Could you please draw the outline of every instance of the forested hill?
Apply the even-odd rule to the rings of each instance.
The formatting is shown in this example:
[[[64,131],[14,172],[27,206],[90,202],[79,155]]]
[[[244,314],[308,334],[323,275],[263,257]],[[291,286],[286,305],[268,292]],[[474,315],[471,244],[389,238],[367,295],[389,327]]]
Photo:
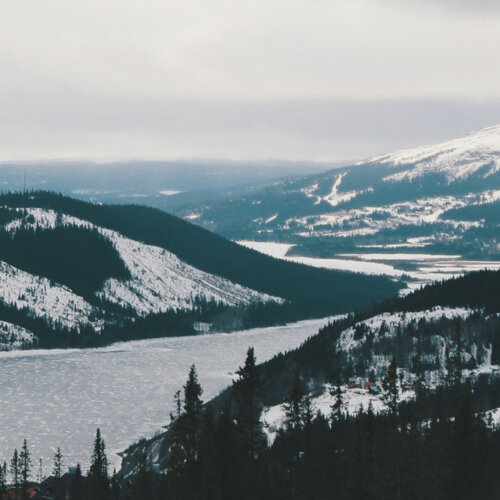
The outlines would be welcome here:
[[[404,297],[391,299],[378,308],[384,311],[414,311],[427,309],[437,306],[483,308],[487,311],[500,312],[500,271],[490,271],[484,270],[428,285]]]
[[[368,307],[375,302],[396,295],[401,284],[387,278],[314,268],[269,257],[241,246],[157,209],[133,205],[98,205],[47,192],[30,192],[25,194],[9,193],[0,196],[0,348],[83,346],[105,345],[113,341],[162,336],[194,334],[200,331],[229,331],[318,317]]]
[[[129,238],[166,249],[187,263],[205,272],[219,276],[255,290],[294,301],[323,304],[327,303],[331,310],[346,311],[370,305],[374,301],[395,295],[400,286],[387,278],[314,268],[273,258],[239,245],[200,227],[157,209],[136,205],[96,205],[53,193],[40,191],[31,193],[27,196],[17,193],[0,195],[0,204],[12,207],[33,207],[50,209],[88,221],[97,226],[114,230]]]
[[[359,421],[359,413],[367,412],[366,419],[391,418],[395,437],[401,428],[415,429],[415,440],[426,440],[428,427],[421,422],[437,421],[444,425],[453,422],[458,408],[466,403],[468,415],[479,414],[500,419],[500,304],[498,300],[500,288],[500,272],[482,271],[451,280],[430,285],[403,298],[385,302],[327,325],[296,349],[279,355],[254,369],[255,385],[253,403],[259,416],[257,428],[270,443],[258,460],[270,460],[274,467],[278,455],[287,464],[294,464],[316,448],[304,448],[308,444],[293,442],[294,430],[307,428],[315,421],[319,433],[315,438],[316,447],[322,447],[331,437],[330,432],[335,432],[335,423],[345,418],[347,428]],[[139,456],[145,456],[153,450],[160,467],[169,467],[176,458],[170,454],[175,425],[166,433],[131,447],[125,454],[123,473],[128,474],[137,469]],[[233,384],[205,406],[205,411],[222,426],[231,414],[239,426],[245,427],[239,412],[241,404],[239,384]],[[343,467],[349,466],[349,458],[354,452],[357,467],[367,467],[374,474],[376,469],[371,463],[359,463],[359,450],[371,445],[364,433],[356,444],[347,441],[338,449],[333,445],[328,453]],[[334,491],[343,488],[322,471],[319,478],[324,488]],[[404,432],[398,445],[412,445]],[[278,489],[289,491],[289,484],[279,483]],[[478,432],[488,432],[481,425],[482,420],[478,419]],[[449,428],[450,432],[460,436],[463,430]],[[381,444],[380,453],[393,453]],[[406,457],[404,467],[411,469],[410,458]],[[241,377],[247,364],[235,373]],[[338,498],[361,498],[347,495]],[[446,450],[450,442],[441,444]],[[465,390],[467,400],[461,400]],[[296,498],[308,498],[304,493]],[[380,440],[388,436],[382,433]]]

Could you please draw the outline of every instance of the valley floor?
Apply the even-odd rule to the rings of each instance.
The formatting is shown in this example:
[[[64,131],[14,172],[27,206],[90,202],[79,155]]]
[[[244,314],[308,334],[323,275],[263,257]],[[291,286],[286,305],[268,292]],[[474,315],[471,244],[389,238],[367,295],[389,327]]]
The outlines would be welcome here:
[[[400,249],[391,251],[380,249],[372,253],[356,253],[342,254],[335,258],[323,258],[299,256],[298,255],[288,256],[287,252],[295,245],[282,243],[242,240],[237,243],[273,257],[304,264],[315,267],[364,273],[374,275],[384,275],[394,278],[401,278],[407,283],[407,287],[400,292],[404,294],[423,285],[437,281],[444,280],[469,272],[487,269],[492,270],[500,270],[500,261],[464,260],[458,255],[447,255],[427,253],[406,253]]]

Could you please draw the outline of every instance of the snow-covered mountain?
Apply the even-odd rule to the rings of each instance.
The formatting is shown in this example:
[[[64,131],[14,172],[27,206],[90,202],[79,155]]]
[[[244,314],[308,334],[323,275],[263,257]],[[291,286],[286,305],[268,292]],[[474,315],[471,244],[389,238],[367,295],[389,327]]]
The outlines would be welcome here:
[[[500,125],[477,131],[464,138],[457,139],[436,145],[405,150],[371,159],[368,163],[379,163],[395,167],[406,166],[404,170],[385,178],[385,181],[397,182],[406,179],[414,179],[430,174],[444,175],[449,183],[464,180],[476,174],[486,178],[497,173],[500,169]]]
[[[458,254],[471,258],[483,259],[496,257],[500,252],[495,237],[498,233],[498,212],[500,200],[500,125],[473,132],[466,137],[431,146],[412,149],[368,159],[355,165],[315,175],[290,178],[242,197],[230,197],[224,201],[184,208],[179,214],[233,239],[250,239],[298,243],[294,251],[305,255],[328,256],[347,251],[362,251],[367,247],[385,246],[413,248],[426,248],[429,252]]]

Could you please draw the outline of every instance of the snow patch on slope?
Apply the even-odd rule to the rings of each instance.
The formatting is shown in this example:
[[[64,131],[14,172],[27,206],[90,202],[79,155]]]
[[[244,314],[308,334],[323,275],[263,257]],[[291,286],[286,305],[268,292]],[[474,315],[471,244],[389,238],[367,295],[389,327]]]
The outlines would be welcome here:
[[[46,278],[36,276],[16,268],[0,260],[0,297],[3,302],[9,305],[14,305],[19,308],[26,308],[36,317],[42,318],[52,325],[58,324],[64,327],[70,328],[80,325],[91,325],[98,330],[103,322],[95,319],[96,311],[92,305],[66,287],[55,284]]]
[[[202,296],[209,300],[218,301],[228,305],[247,304],[258,301],[283,301],[281,299],[257,292],[220,277],[203,272],[183,262],[175,255],[162,248],[143,244],[124,237],[113,231],[101,228],[102,233],[110,239],[120,254],[131,274],[132,279],[125,281],[119,281],[115,279],[107,280],[100,295],[111,302],[134,308],[140,314],[156,313],[172,309],[187,308],[191,306],[196,296]]]
[[[458,308],[436,307],[434,309],[414,312],[392,313],[383,313],[362,321],[342,332],[336,346],[338,351],[349,351],[358,346],[366,340],[366,335],[359,340],[355,340],[355,335],[356,327],[363,325],[373,332],[379,331],[383,324],[387,327],[387,335],[394,335],[398,326],[404,327],[413,322],[417,322],[423,319],[427,321],[437,321],[444,317],[449,319],[458,318],[464,319],[471,315],[473,311],[467,308]]]
[[[9,350],[20,349],[24,347],[31,346],[35,343],[35,335],[30,331],[17,325],[4,321],[0,321],[0,351]]]
[[[368,390],[358,388],[350,389],[345,386],[341,386],[343,404],[342,413],[345,415],[355,415],[362,411],[366,411],[371,406],[372,410],[377,414],[385,412],[389,410],[383,394],[375,395],[371,394]],[[285,423],[285,412],[282,405],[276,405],[264,409],[261,418],[266,436],[269,444],[273,443],[279,429],[283,428]],[[333,386],[326,384],[322,393],[311,398],[311,405],[314,413],[321,413],[324,417],[328,418],[331,413],[332,406],[335,401],[335,395],[332,395]],[[408,390],[400,394],[399,401],[404,401],[414,398],[414,391]]]

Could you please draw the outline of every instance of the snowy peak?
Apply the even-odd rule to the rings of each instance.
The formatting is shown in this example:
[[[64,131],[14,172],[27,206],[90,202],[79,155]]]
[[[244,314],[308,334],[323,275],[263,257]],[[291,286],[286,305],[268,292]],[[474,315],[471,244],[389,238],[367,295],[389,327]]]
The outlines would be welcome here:
[[[404,150],[391,154],[375,157],[360,164],[383,164],[394,167],[409,166],[411,167],[386,177],[385,181],[394,181],[411,180],[432,173],[439,173],[444,174],[450,183],[458,180],[465,179],[480,170],[483,177],[487,177],[496,173],[500,170],[500,124],[474,132],[465,137],[434,145]]]

